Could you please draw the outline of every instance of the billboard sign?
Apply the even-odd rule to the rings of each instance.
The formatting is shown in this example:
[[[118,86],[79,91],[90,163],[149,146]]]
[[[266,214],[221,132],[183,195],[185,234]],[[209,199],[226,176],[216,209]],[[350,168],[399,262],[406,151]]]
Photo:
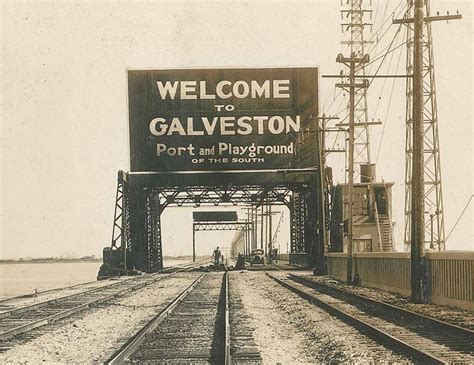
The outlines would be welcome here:
[[[238,220],[237,211],[202,211],[200,212],[193,212],[193,221],[198,222],[233,222]]]
[[[317,154],[307,152],[303,146],[313,138],[311,132],[305,140],[302,131],[308,131],[318,113],[318,68],[260,68],[256,69],[202,69],[180,70],[128,70],[129,121],[131,172],[251,170],[284,169],[311,167],[316,165]]]

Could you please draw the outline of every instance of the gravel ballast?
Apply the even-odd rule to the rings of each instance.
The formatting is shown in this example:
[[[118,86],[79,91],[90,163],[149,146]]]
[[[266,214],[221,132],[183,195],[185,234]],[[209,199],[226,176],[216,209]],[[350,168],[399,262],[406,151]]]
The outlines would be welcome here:
[[[355,287],[330,277],[324,276],[315,276],[311,274],[298,274],[298,275],[314,281],[335,286],[370,298],[390,304],[446,322],[474,330],[474,312],[469,311],[449,306],[433,304],[416,304],[410,303],[410,299],[399,294],[379,290],[375,288],[361,287]]]
[[[64,321],[59,322],[53,325],[34,330],[34,338],[15,345],[12,349],[0,354],[0,363],[14,362],[12,363],[25,362],[31,363],[46,362],[79,363],[104,361],[118,348],[120,340],[128,338],[132,335],[163,308],[198,277],[200,273],[180,273],[170,277],[166,277],[159,281],[146,287],[109,302],[104,303],[100,306],[75,315]]]
[[[265,364],[321,363],[338,363],[342,362],[365,363],[392,362],[406,362],[407,360],[382,347],[344,323],[304,300],[295,294],[277,284],[262,272],[253,272],[244,271],[232,273],[231,285],[235,285],[244,306],[248,313],[251,326],[256,329],[253,333],[254,338]],[[285,276],[284,272],[279,274]]]

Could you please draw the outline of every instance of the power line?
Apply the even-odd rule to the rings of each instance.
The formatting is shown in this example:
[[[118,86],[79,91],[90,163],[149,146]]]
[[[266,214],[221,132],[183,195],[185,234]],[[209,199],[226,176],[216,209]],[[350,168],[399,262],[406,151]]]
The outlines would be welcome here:
[[[472,194],[469,199],[462,212],[460,216],[459,217],[451,230],[445,240],[445,243],[448,240],[451,234],[454,230],[462,217],[467,209],[471,201],[474,196],[474,194]]]
[[[380,140],[376,157],[376,163],[377,163],[379,156],[384,136],[385,128],[388,121],[388,115],[390,110],[394,87],[396,79],[394,78],[392,83],[392,87],[390,93],[387,110],[384,121],[384,124],[382,128],[382,134]],[[402,50],[401,48],[398,59],[395,74],[396,74],[398,70],[401,58]]]

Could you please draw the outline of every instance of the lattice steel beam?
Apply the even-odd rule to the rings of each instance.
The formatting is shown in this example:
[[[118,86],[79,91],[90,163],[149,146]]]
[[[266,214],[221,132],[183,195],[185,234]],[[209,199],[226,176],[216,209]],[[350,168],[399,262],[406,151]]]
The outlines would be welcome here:
[[[305,252],[305,221],[306,215],[305,202],[304,195],[299,192],[295,192],[292,198],[292,202],[290,210],[291,232],[291,252]]]
[[[195,231],[217,231],[238,230],[242,230],[245,228],[250,226],[251,222],[241,221],[243,222],[202,222],[198,223],[194,222],[193,225]]]
[[[355,173],[360,175],[359,165],[363,164],[367,164],[371,162],[370,153],[370,148],[367,101],[367,88],[356,88],[354,96],[354,154],[353,161],[355,168]],[[365,22],[366,15],[372,15],[372,10],[363,8],[363,0],[349,0],[347,3],[348,8],[341,10],[341,16],[347,18],[349,22],[341,24],[342,29],[350,32],[350,40],[341,43],[346,44],[350,50],[349,54],[360,58],[364,58],[366,45],[374,41],[367,41],[365,36],[366,28],[372,27],[372,23]],[[355,73],[355,77],[365,77],[365,65],[360,63],[356,66]],[[346,168],[349,164],[349,157],[346,152]]]
[[[430,0],[425,0],[425,11],[423,37],[423,70],[424,140],[423,144],[424,166],[424,202],[426,218],[425,223],[425,248],[435,248],[439,250],[445,250],[445,235],[440,156],[437,107],[432,33],[431,28],[431,21],[442,20],[442,16],[430,16]],[[413,142],[412,138],[413,130],[412,110],[413,98],[413,80],[408,77],[406,87],[406,132],[405,199],[405,233],[404,237],[405,247],[409,251],[411,241],[412,170]],[[408,0],[408,11],[405,19],[399,20],[393,21],[407,25],[407,51],[406,66],[407,74],[413,74],[413,0]],[[455,19],[461,18],[457,15]]]
[[[275,186],[271,187],[253,186],[236,186],[220,187],[198,186],[186,187],[188,188],[179,187],[153,188],[153,192],[159,196],[159,202],[163,209],[168,206],[172,205],[177,206],[193,206],[212,205],[216,206],[224,204],[230,204],[235,205],[240,204],[260,206],[264,201],[268,201],[272,204],[280,204],[289,205],[289,197],[292,190],[287,186]]]

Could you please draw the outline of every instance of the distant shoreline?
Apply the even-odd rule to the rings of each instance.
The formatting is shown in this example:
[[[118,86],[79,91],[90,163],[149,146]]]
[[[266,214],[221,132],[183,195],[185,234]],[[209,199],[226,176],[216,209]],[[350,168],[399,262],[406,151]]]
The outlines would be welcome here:
[[[33,259],[0,259],[0,264],[14,264],[37,263],[67,263],[88,262],[102,262],[102,258],[89,258],[85,259],[81,258],[76,259],[60,258],[37,258]]]
[[[52,257],[48,258],[31,258],[9,259],[0,259],[0,264],[14,264],[37,263],[67,263],[90,262],[102,262],[102,258],[86,256],[81,258],[56,258]],[[192,259],[192,256],[176,256],[178,257],[170,256],[164,256],[163,258],[164,260],[169,259],[181,260]]]

